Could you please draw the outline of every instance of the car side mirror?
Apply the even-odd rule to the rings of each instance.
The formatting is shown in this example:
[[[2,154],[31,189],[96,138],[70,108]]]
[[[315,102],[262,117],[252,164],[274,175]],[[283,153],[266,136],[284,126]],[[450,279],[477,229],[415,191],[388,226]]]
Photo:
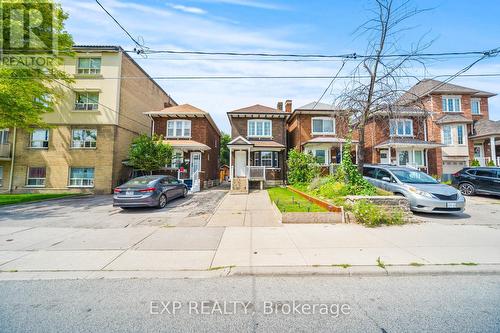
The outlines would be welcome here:
[[[386,182],[391,182],[391,178],[389,177],[382,177],[382,180]]]

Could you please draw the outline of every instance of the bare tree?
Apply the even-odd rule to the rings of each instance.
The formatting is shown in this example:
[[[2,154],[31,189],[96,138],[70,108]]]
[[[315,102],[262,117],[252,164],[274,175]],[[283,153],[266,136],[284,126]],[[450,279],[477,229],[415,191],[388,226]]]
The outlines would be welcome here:
[[[336,99],[336,104],[342,108],[351,112],[351,117],[354,123],[354,127],[359,133],[359,145],[362,149],[358,149],[358,168],[361,172],[365,161],[365,152],[363,148],[365,143],[365,126],[374,117],[394,118],[403,113],[397,106],[397,102],[405,92],[401,87],[407,84],[403,81],[402,76],[408,76],[410,70],[414,69],[416,65],[425,67],[424,60],[418,56],[425,48],[429,47],[432,41],[424,42],[424,36],[404,50],[399,47],[404,32],[412,28],[404,26],[409,19],[426,10],[412,7],[409,0],[405,1],[387,0],[375,0],[376,7],[371,11],[374,17],[358,28],[357,35],[368,35],[368,43],[366,55],[362,57],[352,73],[353,79],[347,83],[345,89]],[[422,104],[420,109],[425,112]]]

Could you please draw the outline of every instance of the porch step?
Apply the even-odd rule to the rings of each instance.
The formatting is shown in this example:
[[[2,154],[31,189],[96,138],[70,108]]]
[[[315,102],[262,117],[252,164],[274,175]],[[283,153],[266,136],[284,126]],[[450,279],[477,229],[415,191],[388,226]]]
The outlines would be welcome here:
[[[249,185],[248,178],[242,178],[238,177],[237,179],[236,177],[232,179],[231,190],[231,192],[236,193],[248,193],[249,191]]]

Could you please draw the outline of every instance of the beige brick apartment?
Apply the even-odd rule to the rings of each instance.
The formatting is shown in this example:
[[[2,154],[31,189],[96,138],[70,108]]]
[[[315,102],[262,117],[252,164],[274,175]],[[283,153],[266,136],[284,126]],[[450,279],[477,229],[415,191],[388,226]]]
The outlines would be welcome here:
[[[122,163],[127,157],[127,151],[134,137],[144,133],[149,134],[151,129],[151,119],[142,112],[162,109],[176,104],[164,90],[125,52],[118,46],[75,46],[76,57],[66,59],[63,66],[66,72],[74,75],[75,79],[72,88],[61,86],[66,98],[59,102],[55,112],[44,116],[45,121],[50,124],[50,128],[36,129],[32,132],[12,129],[0,129],[0,191],[27,192],[58,192],[67,191],[105,193],[111,193],[112,189],[130,176],[133,170]],[[13,165],[14,174],[9,173]]]

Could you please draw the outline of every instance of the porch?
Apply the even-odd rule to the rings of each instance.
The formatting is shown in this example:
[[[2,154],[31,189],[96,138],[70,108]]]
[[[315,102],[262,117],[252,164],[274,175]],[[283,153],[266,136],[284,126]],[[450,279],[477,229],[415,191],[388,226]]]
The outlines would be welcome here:
[[[477,139],[473,139],[474,159],[478,161],[480,166],[490,166],[493,164],[496,166],[500,166],[500,155],[497,153],[500,153],[500,135],[498,136],[492,136],[488,138]]]

